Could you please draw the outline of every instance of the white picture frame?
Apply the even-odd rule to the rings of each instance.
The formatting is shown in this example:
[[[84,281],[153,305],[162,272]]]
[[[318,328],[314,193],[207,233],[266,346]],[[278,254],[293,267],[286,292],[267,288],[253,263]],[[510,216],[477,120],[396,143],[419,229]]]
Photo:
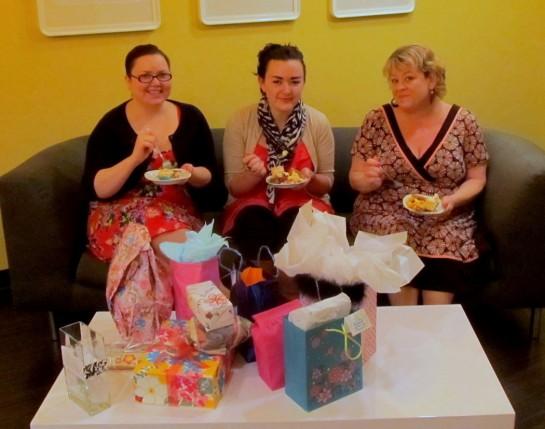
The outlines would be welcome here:
[[[201,21],[207,25],[219,25],[279,21],[296,20],[300,14],[300,0],[200,0],[200,13]]]
[[[331,9],[332,15],[337,18],[346,18],[368,16],[410,13],[415,9],[415,0],[332,0]]]
[[[160,0],[36,0],[40,31],[47,36],[62,36],[117,32],[144,31],[154,30],[159,27],[161,22],[160,11]]]

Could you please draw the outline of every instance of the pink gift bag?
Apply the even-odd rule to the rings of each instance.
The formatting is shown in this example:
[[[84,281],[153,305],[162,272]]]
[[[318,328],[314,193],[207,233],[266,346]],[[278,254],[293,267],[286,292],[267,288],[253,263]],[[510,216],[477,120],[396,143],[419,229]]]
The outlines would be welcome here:
[[[366,364],[376,351],[376,345],[377,301],[377,293],[372,287],[366,287],[365,298],[361,307],[366,313],[371,323],[371,327],[370,327],[362,333],[363,361]]]
[[[284,387],[284,350],[283,327],[283,319],[291,311],[301,307],[300,300],[294,300],[289,302],[257,314],[253,316],[255,323],[252,327],[252,337],[255,350],[258,372],[261,377],[271,390],[275,390]]]
[[[189,307],[187,300],[187,286],[209,280],[219,287],[222,285],[220,280],[218,256],[216,256],[206,261],[200,262],[179,262],[171,260],[171,269],[174,291],[174,305],[177,319],[189,320],[194,314]]]

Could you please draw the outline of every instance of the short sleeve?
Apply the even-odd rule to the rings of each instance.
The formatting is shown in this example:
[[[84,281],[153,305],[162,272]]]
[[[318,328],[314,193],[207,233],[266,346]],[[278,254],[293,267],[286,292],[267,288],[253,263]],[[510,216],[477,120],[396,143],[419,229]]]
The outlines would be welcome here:
[[[359,157],[366,160],[375,156],[376,154],[375,143],[381,132],[382,128],[380,117],[382,116],[380,110],[376,109],[368,113],[364,119],[362,126],[359,129],[355,137],[351,150],[351,156],[359,156]]]
[[[462,113],[462,120],[464,124],[465,132],[462,143],[464,155],[464,159],[466,166],[470,168],[475,166],[487,164],[489,156],[484,139],[484,134],[475,117],[471,112],[467,111]]]

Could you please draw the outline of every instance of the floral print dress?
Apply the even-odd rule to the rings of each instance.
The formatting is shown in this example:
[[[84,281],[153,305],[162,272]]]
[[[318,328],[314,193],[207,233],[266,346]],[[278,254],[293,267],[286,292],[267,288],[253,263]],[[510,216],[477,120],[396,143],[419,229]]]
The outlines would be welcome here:
[[[110,201],[91,201],[90,206],[87,228],[90,251],[99,259],[107,262],[111,260],[116,246],[120,239],[127,225],[132,222],[142,224],[146,226],[152,239],[163,233],[182,229],[197,230],[202,227],[202,223],[184,186],[174,185],[168,185],[160,186],[148,181],[143,176],[138,186],[119,199]],[[148,170],[160,169],[162,165],[162,159],[158,156],[149,163]],[[174,163],[174,156],[172,151],[162,152],[164,159]]]
[[[354,235],[360,230],[381,235],[404,231],[408,232],[408,243],[421,257],[444,258],[466,262],[479,258],[474,236],[476,225],[474,209],[471,204],[455,209],[448,215],[424,216],[411,213],[402,206],[402,198],[409,193],[437,194],[441,197],[451,194],[464,182],[469,168],[487,163],[488,155],[481,130],[474,116],[466,109],[453,105],[432,144],[419,159],[414,155],[405,141],[396,120],[392,107],[385,105],[368,113],[354,141],[351,154],[365,159],[374,158],[379,160],[388,178],[378,190],[365,194],[359,194],[355,201],[353,214],[350,220],[350,229]]]

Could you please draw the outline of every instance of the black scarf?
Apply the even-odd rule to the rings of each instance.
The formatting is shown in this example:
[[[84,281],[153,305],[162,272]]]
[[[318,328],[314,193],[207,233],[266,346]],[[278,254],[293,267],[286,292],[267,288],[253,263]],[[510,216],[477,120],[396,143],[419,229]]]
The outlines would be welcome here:
[[[296,104],[287,121],[282,131],[278,129],[265,96],[263,96],[258,105],[258,122],[262,129],[266,138],[268,151],[268,159],[267,166],[270,172],[272,167],[288,164],[293,156],[293,152],[299,139],[302,135],[306,122],[306,116],[303,104],[301,100]],[[275,191],[273,187],[268,184],[266,193],[270,203],[274,203],[275,195]]]

